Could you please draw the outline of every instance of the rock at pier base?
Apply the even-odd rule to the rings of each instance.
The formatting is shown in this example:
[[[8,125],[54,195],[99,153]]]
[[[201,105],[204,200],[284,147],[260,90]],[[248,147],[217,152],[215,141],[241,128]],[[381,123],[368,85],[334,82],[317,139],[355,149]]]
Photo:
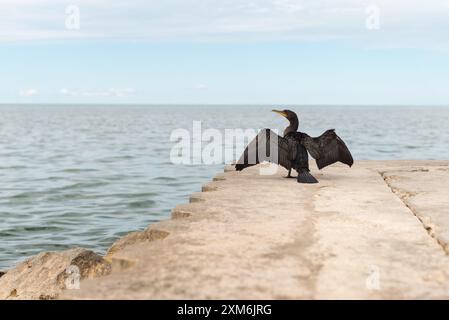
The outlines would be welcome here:
[[[21,263],[0,277],[0,299],[56,299],[63,289],[79,289],[79,280],[108,274],[111,268],[109,263],[92,251],[81,248],[77,248],[59,252],[44,252],[32,257]]]
[[[168,236],[168,232],[151,228],[145,229],[147,230],[141,231],[132,232],[121,238],[114,243],[107,252],[106,259],[111,259],[114,254],[119,251],[124,249],[126,247],[138,243],[160,239],[162,239]]]

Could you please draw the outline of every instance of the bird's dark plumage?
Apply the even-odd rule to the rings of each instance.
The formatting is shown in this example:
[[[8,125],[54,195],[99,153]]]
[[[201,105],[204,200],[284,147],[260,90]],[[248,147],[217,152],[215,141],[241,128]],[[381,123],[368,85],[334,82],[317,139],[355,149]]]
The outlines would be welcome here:
[[[330,129],[318,137],[313,138],[306,134],[300,132],[296,133],[302,144],[316,161],[318,168],[321,169],[336,162],[341,162],[351,167],[353,164],[353,159],[351,153],[342,139],[336,134],[334,129]]]
[[[274,110],[273,111],[280,114],[288,119],[291,124],[284,130],[284,137],[279,136],[269,129],[263,129],[259,133],[247,147],[235,166],[237,171],[240,171],[247,167],[266,161],[278,164],[289,170],[289,177],[291,169],[298,171],[297,181],[301,183],[316,183],[318,182],[310,173],[308,161],[308,152],[315,159],[319,170],[336,162],[341,162],[349,166],[353,166],[353,159],[351,153],[342,139],[336,134],[334,129],[328,130],[318,137],[311,137],[305,133],[297,132],[299,122],[297,116],[293,111],[287,110],[280,111]]]
[[[246,168],[260,163],[264,161],[275,163],[289,170],[293,169],[301,173],[298,177],[298,182],[309,183],[317,183],[316,179],[309,173],[308,156],[305,147],[300,143],[298,138],[293,134],[289,134],[285,137],[281,137],[269,129],[262,129],[259,133],[249,144],[235,166],[236,170],[240,171]]]

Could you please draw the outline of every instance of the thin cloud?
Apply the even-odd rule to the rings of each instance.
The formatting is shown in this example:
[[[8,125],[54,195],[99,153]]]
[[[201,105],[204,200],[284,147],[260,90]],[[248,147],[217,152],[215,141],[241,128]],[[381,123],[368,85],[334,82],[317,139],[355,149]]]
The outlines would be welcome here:
[[[194,89],[199,90],[203,90],[207,89],[207,85],[203,84],[198,84],[194,86]]]
[[[19,94],[22,96],[26,97],[30,97],[34,96],[38,94],[38,90],[34,88],[28,88],[30,89],[25,89],[20,91]]]
[[[434,47],[446,43],[449,36],[449,0],[303,0],[254,0],[250,1],[232,0],[211,0],[207,1],[189,0],[146,1],[138,0],[130,2],[106,0],[79,0],[81,30],[67,30],[65,23],[67,16],[66,7],[56,0],[0,0],[0,41],[78,40],[83,39],[212,42],[284,41],[329,41],[341,38],[372,45],[393,44],[400,46]],[[367,17],[366,8],[372,5],[379,6],[381,28],[374,32],[368,33],[365,24]]]
[[[133,96],[135,93],[135,89],[131,88],[126,88],[122,89],[112,88],[101,90],[72,90],[63,88],[59,90],[59,94],[64,96],[81,97],[115,97],[120,98]]]

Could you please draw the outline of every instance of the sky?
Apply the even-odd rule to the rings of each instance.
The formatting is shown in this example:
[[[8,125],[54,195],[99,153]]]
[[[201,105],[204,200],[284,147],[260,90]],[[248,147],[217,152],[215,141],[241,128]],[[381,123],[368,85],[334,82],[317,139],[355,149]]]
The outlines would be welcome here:
[[[116,104],[357,104],[449,105],[449,0],[252,0],[136,0],[132,1],[104,0],[0,0],[0,103],[93,103]]]

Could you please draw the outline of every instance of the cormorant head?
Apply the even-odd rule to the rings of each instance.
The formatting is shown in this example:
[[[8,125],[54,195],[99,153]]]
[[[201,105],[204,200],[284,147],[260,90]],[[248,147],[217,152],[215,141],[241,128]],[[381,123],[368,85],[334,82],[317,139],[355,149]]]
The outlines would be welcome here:
[[[284,131],[284,136],[286,136],[290,133],[292,132],[296,132],[298,129],[299,123],[298,118],[295,112],[288,110],[281,110],[283,111],[277,110],[271,110],[274,112],[279,114],[284,117],[289,121],[289,125]]]
[[[298,117],[297,117],[296,113],[290,110],[271,110],[276,113],[277,113],[286,118],[291,122],[298,121]]]

